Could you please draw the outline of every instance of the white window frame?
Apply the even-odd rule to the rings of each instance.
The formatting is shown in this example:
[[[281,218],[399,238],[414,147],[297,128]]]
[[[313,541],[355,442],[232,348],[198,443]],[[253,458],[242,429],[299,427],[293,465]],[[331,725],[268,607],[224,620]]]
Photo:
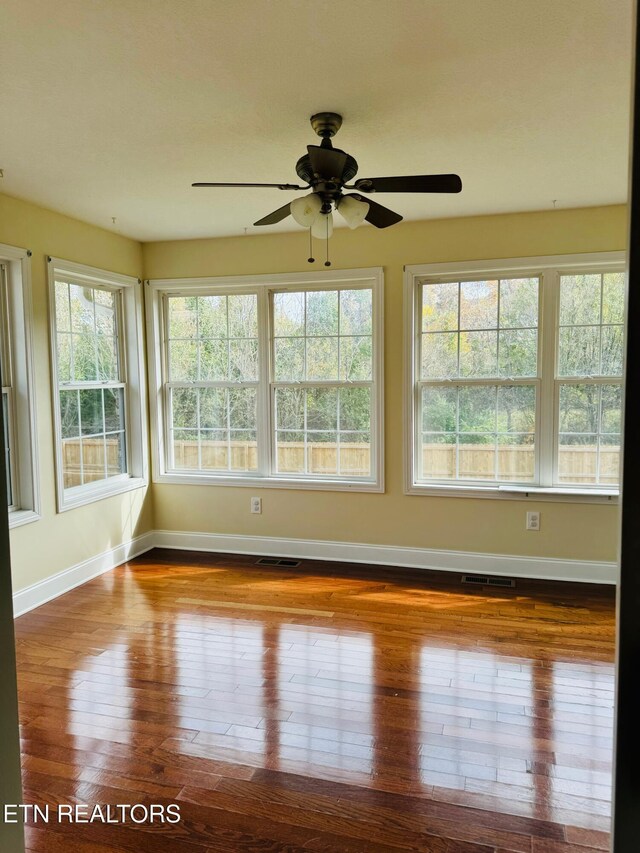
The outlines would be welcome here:
[[[214,485],[342,491],[384,492],[384,428],[383,313],[384,283],[382,267],[346,270],[332,270],[326,272],[150,280],[145,282],[149,382],[152,404],[150,414],[152,445],[152,479],[158,483]],[[270,314],[270,293],[286,290],[315,290],[350,286],[372,287],[373,384],[372,389],[371,454],[372,474],[370,478],[349,479],[315,475],[275,474],[271,396],[274,383],[272,376],[272,324]],[[166,331],[164,323],[163,300],[168,295],[196,295],[209,294],[217,292],[256,293],[258,298],[259,362],[257,439],[259,460],[258,472],[200,472],[188,473],[168,471],[168,407],[166,397]]]
[[[8,431],[10,436],[13,503],[9,510],[9,527],[14,528],[37,520],[41,517],[38,458],[32,327],[31,270],[31,250],[0,244],[0,262],[5,270],[3,274],[6,291],[3,324],[3,357],[9,360],[7,375],[11,378]]]
[[[555,486],[557,466],[557,442],[559,414],[557,389],[563,380],[556,380],[556,365],[558,346],[560,279],[561,275],[626,271],[626,252],[597,253],[489,260],[467,262],[409,265],[404,267],[404,326],[405,330],[404,367],[404,490],[406,494],[501,499],[520,499],[530,497],[537,499],[570,502],[614,503],[618,501],[619,489],[590,486]],[[539,373],[537,377],[523,380],[515,384],[534,384],[538,389],[536,420],[536,484],[520,485],[509,483],[489,484],[449,481],[421,481],[417,475],[418,452],[417,441],[418,415],[416,397],[420,327],[418,305],[420,285],[426,281],[496,279],[510,277],[536,277],[540,279],[538,330]],[[479,384],[490,384],[490,379]],[[585,376],[583,382],[591,382]]]
[[[112,496],[143,487],[148,484],[148,438],[142,309],[142,284],[139,279],[49,256],[48,265],[51,359],[52,389],[56,469],[57,508],[59,513]],[[119,331],[119,344],[125,367],[125,425],[127,472],[119,476],[68,488],[64,488],[60,402],[57,357],[55,282],[57,278],[84,286],[103,288],[118,291],[121,299],[121,327]]]

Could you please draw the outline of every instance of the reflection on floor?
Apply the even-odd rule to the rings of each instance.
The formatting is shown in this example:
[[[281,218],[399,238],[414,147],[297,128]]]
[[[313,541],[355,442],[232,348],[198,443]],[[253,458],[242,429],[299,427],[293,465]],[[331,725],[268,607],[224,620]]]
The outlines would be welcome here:
[[[177,825],[31,824],[27,829],[28,850],[40,853],[232,853],[236,851],[339,851],[349,853],[414,850],[442,853],[585,853],[608,848],[613,689],[614,595],[610,588],[522,581],[514,591],[467,587],[455,575],[310,562],[292,570],[257,567],[253,558],[155,550],[16,620],[26,803],[180,803],[182,819]]]

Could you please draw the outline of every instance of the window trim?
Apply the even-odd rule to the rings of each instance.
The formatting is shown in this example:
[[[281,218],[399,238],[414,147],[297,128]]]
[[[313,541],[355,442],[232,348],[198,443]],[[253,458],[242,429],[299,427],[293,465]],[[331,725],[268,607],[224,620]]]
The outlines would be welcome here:
[[[0,243],[0,260],[6,267],[6,282],[8,301],[6,322],[9,333],[8,347],[11,358],[13,423],[9,424],[14,446],[13,484],[20,503],[9,511],[9,525],[10,529],[39,520],[41,516],[41,505],[35,389],[31,265],[31,250]]]
[[[58,514],[114,495],[148,486],[148,438],[142,307],[142,283],[140,279],[48,256],[49,319],[53,426],[54,431],[57,508]],[[119,345],[125,364],[125,427],[128,473],[104,480],[64,489],[61,422],[57,358],[55,284],[56,277],[65,278],[82,285],[117,290],[121,295],[121,310],[122,326]]]
[[[557,349],[557,320],[559,308],[559,275],[590,272],[625,271],[626,252],[609,252],[409,265],[404,268],[404,484],[404,494],[475,498],[546,500],[568,502],[618,503],[619,490],[594,487],[519,485],[446,482],[419,482],[416,476],[417,447],[414,395],[417,382],[416,359],[418,329],[417,316],[418,281],[431,278],[435,281],[464,279],[482,275],[494,277],[540,276],[541,280],[538,324],[540,375],[535,379],[540,395],[537,414],[536,468],[543,482],[551,482],[555,465],[557,424],[555,360]]]
[[[150,413],[153,482],[190,485],[211,485],[333,491],[384,492],[384,279],[382,266],[308,273],[270,274],[146,280],[145,285],[149,385],[152,403]],[[369,479],[303,478],[292,475],[270,475],[266,466],[272,458],[272,408],[269,397],[273,383],[271,373],[272,327],[270,319],[270,293],[290,289],[324,289],[358,283],[370,284],[372,291],[373,318],[372,335],[374,344],[373,377],[374,401],[372,405],[371,458],[376,475]],[[256,292],[258,299],[260,371],[258,385],[267,389],[258,394],[258,446],[265,449],[267,453],[262,474],[240,472],[236,474],[171,472],[166,469],[167,451],[168,408],[165,401],[166,351],[162,304],[165,295],[188,292],[191,296],[216,291]]]

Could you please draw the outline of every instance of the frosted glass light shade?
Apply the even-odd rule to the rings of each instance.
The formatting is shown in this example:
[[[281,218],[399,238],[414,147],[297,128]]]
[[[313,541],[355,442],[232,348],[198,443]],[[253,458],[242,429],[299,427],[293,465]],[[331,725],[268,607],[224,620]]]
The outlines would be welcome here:
[[[355,229],[363,222],[369,211],[369,205],[368,203],[349,196],[345,196],[340,200],[338,209],[350,228]]]
[[[292,216],[297,223],[304,227],[311,227],[318,216],[322,205],[321,199],[317,195],[312,193],[306,196],[297,198],[292,201],[290,205],[290,211]]]
[[[311,233],[314,238],[319,239],[325,239],[332,236],[333,228],[333,217],[331,212],[318,215],[311,226]]]

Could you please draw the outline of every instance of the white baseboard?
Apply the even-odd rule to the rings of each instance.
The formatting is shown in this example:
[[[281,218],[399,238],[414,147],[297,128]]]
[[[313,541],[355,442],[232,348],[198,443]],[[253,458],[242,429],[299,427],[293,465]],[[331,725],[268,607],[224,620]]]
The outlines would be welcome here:
[[[154,536],[154,546],[172,549],[286,557],[372,564],[467,573],[475,573],[524,578],[610,584],[617,584],[618,568],[617,563],[529,557],[364,544],[281,538],[156,530]]]
[[[153,548],[155,543],[155,535],[152,531],[99,554],[17,592],[13,596],[14,617],[19,616],[114,568],[124,562]]]

